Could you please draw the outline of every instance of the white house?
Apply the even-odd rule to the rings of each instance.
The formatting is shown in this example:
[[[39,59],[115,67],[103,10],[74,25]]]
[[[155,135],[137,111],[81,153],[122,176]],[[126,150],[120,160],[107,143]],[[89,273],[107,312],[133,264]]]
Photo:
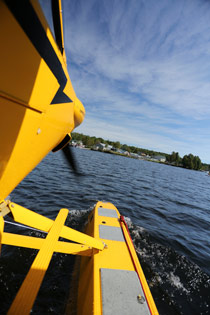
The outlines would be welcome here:
[[[165,156],[157,155],[158,156],[154,156],[153,159],[161,162],[165,162],[166,161],[166,157]]]
[[[106,145],[107,144],[101,143],[99,143],[95,145],[94,148],[96,150],[104,150]]]
[[[106,145],[104,150],[109,151],[111,151],[113,147],[110,145]]]
[[[135,153],[130,153],[130,156],[137,159],[139,158],[139,155]]]

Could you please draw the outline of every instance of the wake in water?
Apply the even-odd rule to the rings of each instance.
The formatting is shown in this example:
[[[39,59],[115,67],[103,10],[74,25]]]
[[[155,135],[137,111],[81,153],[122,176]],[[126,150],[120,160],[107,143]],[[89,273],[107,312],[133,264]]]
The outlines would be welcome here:
[[[185,257],[179,254],[174,250],[159,243],[146,230],[141,227],[134,225],[130,219],[126,217],[126,220],[136,251],[150,288],[158,309],[160,315],[197,314],[210,314],[210,276],[205,273],[195,264],[191,262]],[[87,221],[90,210],[83,211],[74,210],[70,212],[70,223],[72,227],[82,231]]]
[[[155,240],[147,231],[140,227],[136,226],[127,217],[127,223],[142,267],[160,314],[210,314],[210,276],[205,273],[196,265],[188,260],[184,256],[180,255],[171,248],[162,245],[156,242]]]
[[[133,224],[128,217],[126,220],[142,267],[149,285],[160,315],[191,314],[210,314],[210,277],[206,274],[196,265],[172,249],[160,244],[144,229]],[[66,304],[68,300],[69,294],[73,289],[71,282],[75,267],[75,256],[55,253],[52,260],[39,293],[33,309],[32,314],[64,314]],[[15,248],[7,246],[3,251],[1,259],[0,272],[0,288],[1,294],[0,303],[1,307],[0,314],[6,314],[7,310],[27,272],[30,265],[35,257],[37,251],[21,248]],[[68,217],[66,225],[81,231],[84,229],[90,210],[81,211],[73,210]],[[45,234],[33,231],[29,232],[25,229],[24,234],[34,236],[45,237]],[[76,304],[75,308],[72,312],[76,311]]]

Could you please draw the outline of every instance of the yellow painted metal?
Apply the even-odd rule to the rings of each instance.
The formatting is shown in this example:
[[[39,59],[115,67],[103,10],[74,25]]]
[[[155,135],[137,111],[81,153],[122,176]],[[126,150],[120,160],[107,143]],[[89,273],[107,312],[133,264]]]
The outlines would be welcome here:
[[[64,88],[64,93],[73,101],[68,103],[52,104],[51,103],[60,86],[57,78],[31,41],[4,1],[0,1],[0,41],[5,44],[0,48],[0,67],[1,71],[0,82],[0,117],[2,117],[0,127],[0,134],[5,136],[0,138],[0,199],[4,199],[35,166],[55,147],[63,140],[65,136],[81,123],[85,115],[85,110],[82,104],[78,99],[75,93],[70,79],[68,73],[65,58],[65,51],[62,55],[49,28],[49,26],[40,7],[38,0],[30,1],[36,15],[42,26],[48,40],[59,62],[67,80],[66,84]]]
[[[0,216],[0,254],[1,252],[1,247],[3,235],[4,227],[4,220],[2,216]]]
[[[127,240],[128,239],[129,248],[125,242],[110,240],[103,240],[107,246],[104,250],[96,254],[89,258],[83,257],[81,261],[80,274],[80,280],[78,294],[78,314],[83,314],[87,315],[94,314],[103,314],[102,303],[102,298],[100,274],[100,269],[104,268],[136,271],[135,266],[136,264],[140,276],[142,285],[151,311],[151,314],[156,315],[158,314],[155,304],[142,270],[137,256],[129,235],[126,229],[123,229]],[[117,209],[114,205],[110,203],[98,202],[89,217],[87,228],[87,233],[99,239],[99,225],[106,225],[121,228],[119,211]],[[118,214],[118,218],[107,217],[98,215],[98,207],[115,210]],[[135,265],[134,264],[129,249],[131,248],[131,252],[134,259]]]
[[[79,99],[77,98],[74,103],[74,127],[76,127],[80,125],[84,119],[85,113],[85,109]]]
[[[24,105],[37,110],[41,112],[45,112],[49,106],[59,86],[57,79],[32,43],[23,30],[20,25],[2,0],[0,6],[1,18],[0,22],[1,30],[0,35],[5,45],[1,50],[0,55],[1,68],[0,89],[5,95],[10,96],[18,101],[21,101]],[[74,101],[76,96],[70,80],[65,62],[57,45],[47,22],[39,5],[39,1],[33,1],[31,3],[39,20],[42,25],[48,39],[55,52],[56,55],[60,62],[70,84],[69,89],[65,90],[68,96]]]
[[[23,247],[34,249],[41,249],[42,246],[46,239],[29,236],[20,235],[11,233],[4,232],[2,236],[2,240],[1,243],[5,245],[10,245],[14,246]],[[55,245],[54,250],[56,252],[67,254],[78,255],[87,256],[91,256],[93,253],[93,249],[88,246],[71,243],[69,243],[62,241],[58,241]]]
[[[147,302],[151,311],[151,314],[157,315],[159,314],[158,312],[155,304],[150,290],[145,277],[135,250],[132,242],[129,235],[128,236],[127,230],[124,224],[125,223],[122,223],[122,227],[126,241],[128,244],[129,248],[131,252],[132,257],[134,260],[137,271],[147,300]]]
[[[3,216],[7,215],[10,211],[8,206],[9,202],[7,199],[6,201],[4,200],[2,201],[0,201],[0,216],[5,217]]]
[[[45,240],[32,265],[13,302],[8,313],[9,314],[18,314],[22,315],[25,314],[29,314],[34,302],[42,282],[45,274],[50,262],[51,258],[53,254],[55,245],[59,237],[60,232],[68,214],[68,209],[61,209],[54,223]]]
[[[92,256],[93,254],[94,253],[98,251],[90,247],[89,246],[76,244],[64,242],[58,242],[55,247],[55,251],[61,253],[76,255],[85,256]]]
[[[18,204],[9,202],[9,207],[12,213],[14,220],[17,222],[48,232],[52,226],[54,222],[54,221],[48,218],[34,212],[19,205]],[[101,250],[104,248],[104,244],[102,241],[85,234],[70,228],[71,227],[63,226],[61,230],[60,236],[69,240],[85,245]]]

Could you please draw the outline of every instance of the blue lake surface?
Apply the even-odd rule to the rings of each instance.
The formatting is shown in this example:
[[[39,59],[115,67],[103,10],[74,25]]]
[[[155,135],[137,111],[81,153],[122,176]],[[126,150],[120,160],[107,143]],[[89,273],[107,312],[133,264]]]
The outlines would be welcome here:
[[[55,218],[60,208],[69,208],[70,214],[65,224],[81,229],[89,211],[98,200],[111,201],[127,219],[133,240],[140,260],[160,314],[210,314],[210,177],[206,173],[193,171],[145,161],[87,150],[73,149],[76,158],[83,176],[76,178],[68,168],[60,152],[54,154],[50,153],[37,167],[11,194],[12,201],[51,218]],[[70,285],[70,280],[73,269],[74,259],[64,254],[55,254],[32,313],[43,314],[63,314]],[[36,254],[35,250],[11,248],[3,245],[0,268],[0,289],[2,293],[0,299],[2,314],[6,313],[9,305]],[[42,234],[6,224],[6,228],[10,231],[23,233],[29,235],[37,235]]]

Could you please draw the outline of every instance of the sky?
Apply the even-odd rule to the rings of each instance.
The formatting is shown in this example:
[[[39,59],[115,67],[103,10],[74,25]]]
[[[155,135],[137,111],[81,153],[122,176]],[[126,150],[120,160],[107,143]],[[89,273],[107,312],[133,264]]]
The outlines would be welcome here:
[[[180,156],[191,153],[200,157],[203,162],[210,163],[210,1],[204,0],[115,0],[65,0],[64,8],[65,46],[69,73],[77,96],[82,102],[86,110],[86,116],[84,122],[74,131],[84,134],[143,148],[168,153],[174,151],[179,152]]]

